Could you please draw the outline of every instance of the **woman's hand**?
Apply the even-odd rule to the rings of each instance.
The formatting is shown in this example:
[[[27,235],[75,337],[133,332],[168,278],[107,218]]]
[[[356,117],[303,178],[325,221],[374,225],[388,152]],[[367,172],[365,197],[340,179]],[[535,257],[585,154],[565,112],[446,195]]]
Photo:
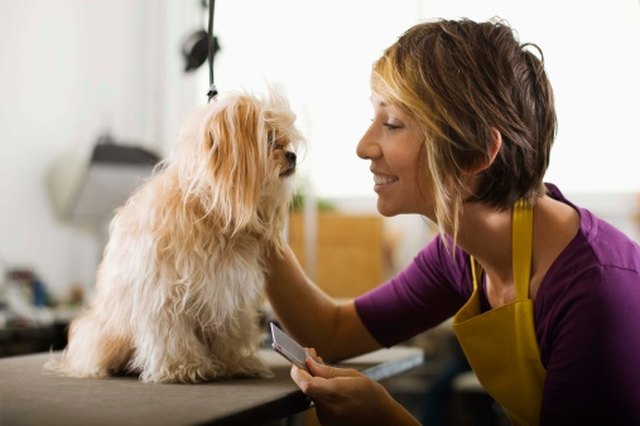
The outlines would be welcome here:
[[[315,351],[309,350],[310,356],[305,360],[310,373],[295,366],[291,369],[291,377],[304,393],[314,401],[318,418],[323,425],[415,425],[419,424],[407,411],[390,396],[383,386],[367,377],[354,369],[343,369],[329,366],[314,360]]]

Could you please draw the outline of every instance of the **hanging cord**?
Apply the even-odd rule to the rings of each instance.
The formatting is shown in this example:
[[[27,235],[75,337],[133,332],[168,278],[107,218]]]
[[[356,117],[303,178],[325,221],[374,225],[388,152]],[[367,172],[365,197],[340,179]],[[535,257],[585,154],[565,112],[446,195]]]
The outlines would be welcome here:
[[[214,70],[213,63],[216,46],[215,38],[213,32],[214,13],[215,5],[215,0],[209,0],[208,34],[208,55],[209,77],[209,90],[207,94],[208,102],[214,97],[218,94],[215,84],[214,75]]]

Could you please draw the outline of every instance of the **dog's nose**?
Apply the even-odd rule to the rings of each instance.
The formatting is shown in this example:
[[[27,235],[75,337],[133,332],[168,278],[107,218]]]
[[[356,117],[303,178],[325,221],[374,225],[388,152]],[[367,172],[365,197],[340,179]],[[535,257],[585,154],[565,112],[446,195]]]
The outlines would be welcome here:
[[[285,158],[287,159],[290,164],[295,165],[296,163],[297,156],[296,155],[294,152],[286,152],[285,154]]]

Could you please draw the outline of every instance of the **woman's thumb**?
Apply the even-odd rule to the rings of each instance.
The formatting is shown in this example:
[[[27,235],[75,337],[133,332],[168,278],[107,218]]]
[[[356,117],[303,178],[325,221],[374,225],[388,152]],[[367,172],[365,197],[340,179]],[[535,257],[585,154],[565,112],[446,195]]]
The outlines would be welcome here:
[[[317,376],[325,378],[330,378],[335,377],[335,368],[319,362],[315,359],[309,355],[306,360],[306,365],[310,372],[313,376]]]
[[[335,367],[319,362],[315,359],[311,357],[308,357],[306,363],[310,373],[314,376],[316,376],[328,379],[336,377],[350,377],[358,374],[355,370],[351,369],[346,369]]]

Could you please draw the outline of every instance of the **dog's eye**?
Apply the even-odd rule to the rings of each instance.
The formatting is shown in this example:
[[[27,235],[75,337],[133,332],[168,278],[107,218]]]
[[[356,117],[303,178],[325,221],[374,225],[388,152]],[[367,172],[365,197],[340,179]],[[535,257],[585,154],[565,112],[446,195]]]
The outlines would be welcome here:
[[[280,143],[277,142],[277,138],[276,137],[273,133],[269,133],[268,135],[268,139],[267,141],[270,148],[275,149],[283,149],[284,145]]]

